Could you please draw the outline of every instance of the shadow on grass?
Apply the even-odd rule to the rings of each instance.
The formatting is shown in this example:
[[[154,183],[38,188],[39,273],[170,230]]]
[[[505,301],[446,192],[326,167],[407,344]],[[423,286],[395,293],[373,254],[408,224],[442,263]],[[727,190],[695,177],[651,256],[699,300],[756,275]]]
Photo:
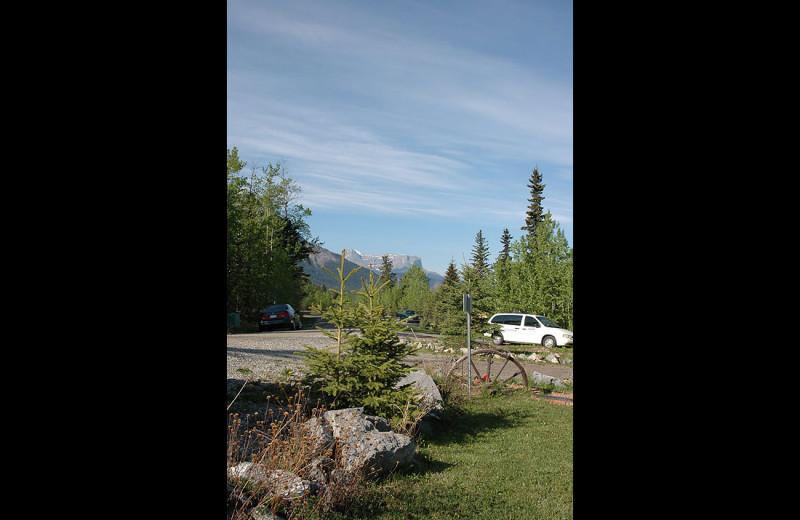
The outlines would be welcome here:
[[[524,415],[520,411],[508,410],[503,410],[495,412],[478,412],[459,409],[446,413],[436,424],[432,424],[431,433],[423,436],[421,442],[435,446],[462,445],[480,442],[480,436],[491,431],[504,428],[513,428],[519,426],[524,420]],[[398,471],[399,475],[413,474],[420,475],[442,472],[455,465],[432,458],[423,451],[417,454],[414,464]]]
[[[451,414],[444,418],[441,423],[432,428],[432,434],[425,438],[427,443],[444,446],[452,444],[463,444],[475,441],[476,438],[487,432],[498,429],[518,427],[522,421],[519,411],[480,412],[460,411]]]

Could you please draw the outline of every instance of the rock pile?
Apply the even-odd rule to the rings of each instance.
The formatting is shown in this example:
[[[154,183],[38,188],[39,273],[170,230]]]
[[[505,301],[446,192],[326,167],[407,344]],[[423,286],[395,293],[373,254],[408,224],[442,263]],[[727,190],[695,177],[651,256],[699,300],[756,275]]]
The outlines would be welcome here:
[[[388,420],[380,417],[365,415],[363,407],[328,411],[299,425],[300,432],[303,438],[312,440],[312,450],[307,478],[303,478],[289,471],[267,469],[266,465],[250,462],[241,462],[228,468],[228,476],[247,480],[259,485],[260,489],[270,489],[275,496],[287,501],[300,500],[308,494],[315,495],[323,493],[326,487],[332,484],[348,484],[355,477],[374,478],[385,474],[397,468],[410,464],[415,454],[415,446],[411,437],[391,431]],[[236,495],[242,493],[228,486],[228,503],[242,499]]]

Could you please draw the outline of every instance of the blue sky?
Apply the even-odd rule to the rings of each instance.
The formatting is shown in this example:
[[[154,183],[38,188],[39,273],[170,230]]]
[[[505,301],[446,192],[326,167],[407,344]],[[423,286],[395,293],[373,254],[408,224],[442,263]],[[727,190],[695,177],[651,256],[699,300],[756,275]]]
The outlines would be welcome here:
[[[310,230],[331,252],[350,247],[371,254],[395,253],[421,256],[424,268],[443,274],[452,258],[457,266],[469,261],[479,229],[488,242],[491,261],[497,256],[504,227],[515,239],[520,236],[530,193],[527,184],[535,165],[544,178],[544,209],[550,211],[573,246],[573,1],[438,0],[416,1],[227,0],[227,148],[236,147],[249,166],[280,162],[303,191],[299,202],[311,209]]]

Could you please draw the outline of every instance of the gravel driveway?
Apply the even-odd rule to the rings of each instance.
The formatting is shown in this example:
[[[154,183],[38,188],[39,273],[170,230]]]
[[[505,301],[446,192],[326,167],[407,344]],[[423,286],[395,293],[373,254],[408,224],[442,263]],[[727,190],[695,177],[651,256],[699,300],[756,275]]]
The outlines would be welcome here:
[[[315,329],[302,330],[274,331],[246,334],[227,334],[227,378],[242,379],[247,376],[254,378],[271,379],[279,375],[285,370],[300,371],[304,368],[303,359],[299,353],[305,351],[304,343],[318,348],[336,345],[331,340]]]
[[[335,342],[323,335],[317,328],[297,330],[283,330],[246,334],[227,334],[227,378],[232,379],[257,378],[271,380],[276,378],[288,369],[296,373],[304,372],[304,358],[299,354],[305,351],[304,345],[311,345],[318,348],[335,346]],[[571,365],[527,362],[520,360],[529,375],[533,371],[553,377],[572,380],[573,369]],[[415,364],[439,367],[449,367],[453,356],[429,353],[424,351],[408,360]]]

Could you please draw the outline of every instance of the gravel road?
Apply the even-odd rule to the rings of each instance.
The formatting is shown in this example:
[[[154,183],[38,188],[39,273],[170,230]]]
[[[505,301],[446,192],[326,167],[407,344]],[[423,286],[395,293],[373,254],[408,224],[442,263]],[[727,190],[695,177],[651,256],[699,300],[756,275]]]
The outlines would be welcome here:
[[[291,370],[296,373],[302,373],[304,369],[303,359],[300,353],[305,351],[304,345],[311,345],[318,348],[335,346],[334,342],[322,334],[319,330],[315,329],[281,330],[247,334],[227,334],[227,378],[232,379],[256,378],[265,379],[274,379],[286,370]],[[545,363],[541,362],[536,363],[520,360],[529,375],[534,371],[552,377],[573,380],[573,369],[571,365]],[[449,368],[454,358],[458,358],[461,354],[434,354],[429,351],[423,351],[409,359],[411,363],[433,368]],[[411,340],[415,339],[413,335],[408,334]]]

